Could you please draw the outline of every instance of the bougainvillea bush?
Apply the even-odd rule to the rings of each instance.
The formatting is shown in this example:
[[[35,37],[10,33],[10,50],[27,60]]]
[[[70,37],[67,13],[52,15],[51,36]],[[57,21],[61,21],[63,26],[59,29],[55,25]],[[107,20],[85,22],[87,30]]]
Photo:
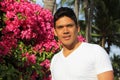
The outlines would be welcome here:
[[[0,80],[50,80],[50,72],[49,68],[50,64],[50,60],[53,54],[57,52],[59,49],[59,47],[55,39],[54,40],[53,27],[53,17],[50,11],[41,7],[41,6],[27,1],[21,0],[15,1],[17,0],[3,0],[1,1],[0,2],[0,13],[1,11],[0,18],[0,62]]]
[[[28,0],[0,0],[0,80],[51,80],[51,76],[49,68],[50,66],[50,61],[53,55],[60,50],[60,43],[57,42],[54,37],[53,30],[53,17],[50,11],[41,7],[42,6],[26,1]],[[85,41],[85,40],[82,36],[78,36],[78,39],[81,41]]]

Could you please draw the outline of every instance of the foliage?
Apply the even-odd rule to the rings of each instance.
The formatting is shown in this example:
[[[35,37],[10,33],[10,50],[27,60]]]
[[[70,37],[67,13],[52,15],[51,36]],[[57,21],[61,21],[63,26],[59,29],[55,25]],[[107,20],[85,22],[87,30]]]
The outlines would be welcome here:
[[[40,6],[30,2],[22,0],[14,1],[16,0],[4,0],[0,2],[0,12],[2,12],[0,15],[0,73],[0,80],[42,80],[50,80],[50,72],[49,68],[50,64],[50,60],[54,53],[55,53],[59,50],[59,46],[55,39],[54,40],[53,27],[53,17],[50,11],[44,9]]]
[[[102,40],[100,39],[105,38],[105,43],[108,43],[108,46],[111,46],[113,44],[119,46],[120,46],[120,41],[119,43],[120,37],[119,39],[120,33],[119,34],[120,22],[120,15],[119,17],[120,12],[119,7],[120,9],[120,0],[115,0],[117,1],[111,0],[100,0],[102,1],[96,0],[95,3],[95,11],[94,9],[95,13],[94,15],[95,21],[95,26],[97,27],[96,31],[95,29],[93,29],[95,33],[101,35],[98,37],[98,41],[101,45],[102,41],[101,43]]]
[[[120,76],[120,55],[115,55],[114,53],[113,57],[111,57],[113,67],[114,71],[115,80],[119,80]]]

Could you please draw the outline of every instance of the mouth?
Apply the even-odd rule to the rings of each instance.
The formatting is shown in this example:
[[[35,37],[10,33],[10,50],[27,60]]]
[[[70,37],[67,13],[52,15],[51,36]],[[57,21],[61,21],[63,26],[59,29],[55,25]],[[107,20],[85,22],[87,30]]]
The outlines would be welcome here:
[[[71,38],[70,34],[69,36],[63,36],[64,41],[65,40],[69,40]]]

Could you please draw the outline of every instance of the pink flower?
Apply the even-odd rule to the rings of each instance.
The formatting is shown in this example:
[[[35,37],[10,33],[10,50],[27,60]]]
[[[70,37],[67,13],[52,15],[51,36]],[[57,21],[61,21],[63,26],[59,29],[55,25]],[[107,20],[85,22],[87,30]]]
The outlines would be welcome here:
[[[42,80],[52,80],[51,75],[47,76],[49,77],[44,77],[44,79]]]
[[[30,40],[32,37],[32,39],[36,37],[36,34],[31,31],[33,30],[30,29],[26,29],[28,30],[21,31],[21,38],[24,39]]]
[[[50,51],[50,50],[54,51],[52,49],[53,47],[56,48],[56,45],[51,45],[51,42],[49,46],[48,43],[49,45],[49,41],[54,42],[53,25],[53,18],[52,14],[49,10],[45,9],[38,5],[25,1],[18,2],[13,0],[10,1],[7,1],[1,2],[2,7],[2,11],[3,9],[6,13],[6,18],[8,19],[4,22],[6,22],[6,26],[4,30],[1,32],[10,33],[8,32],[13,32],[15,37],[19,40],[26,40],[29,44],[29,40],[30,41],[34,39],[34,43],[33,47],[38,51],[42,51],[43,48],[37,46],[41,45],[39,46],[44,46],[45,51]],[[7,31],[4,31],[5,30]]]
[[[13,34],[8,33],[10,34],[5,34],[5,36],[2,36],[2,41],[0,41],[0,55],[7,55],[10,51],[12,48],[16,48],[17,44],[16,41],[17,43],[17,39],[14,39],[14,38]]]
[[[6,46],[7,45],[3,43],[5,42],[0,42],[0,56],[7,55],[10,50],[10,48]]]
[[[50,66],[50,60],[47,59],[45,60],[41,63],[40,62],[40,66],[42,66],[46,68],[49,68]]]
[[[36,56],[34,54],[30,54],[27,52],[28,53],[24,53],[23,52],[22,57],[26,57],[27,61],[26,59],[26,65],[35,64],[36,62]]]
[[[80,35],[76,38],[78,38],[78,40],[82,42],[86,42],[85,38],[84,38]]]
[[[36,56],[33,54],[29,55],[27,58],[29,63],[35,64],[36,62]]]

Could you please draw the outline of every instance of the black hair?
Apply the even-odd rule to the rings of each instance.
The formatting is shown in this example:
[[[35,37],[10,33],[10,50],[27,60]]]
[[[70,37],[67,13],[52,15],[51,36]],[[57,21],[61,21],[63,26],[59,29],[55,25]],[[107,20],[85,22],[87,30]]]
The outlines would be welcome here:
[[[54,26],[55,28],[55,24],[58,19],[64,16],[66,16],[72,19],[75,23],[77,26],[77,18],[74,12],[71,8],[66,7],[62,7],[58,9],[54,15]]]

